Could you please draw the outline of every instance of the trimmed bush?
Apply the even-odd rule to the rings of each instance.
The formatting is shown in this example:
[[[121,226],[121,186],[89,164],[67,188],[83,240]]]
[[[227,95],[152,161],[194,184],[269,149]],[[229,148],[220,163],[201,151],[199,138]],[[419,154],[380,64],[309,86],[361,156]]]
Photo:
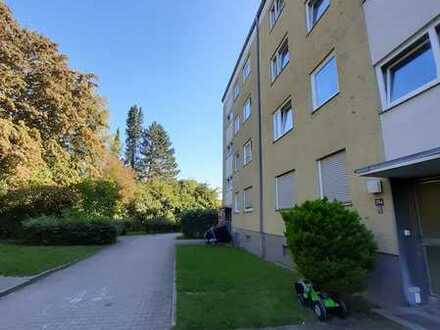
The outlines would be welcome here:
[[[23,222],[23,234],[24,242],[28,244],[39,245],[101,245],[115,243],[118,233],[118,227],[113,221],[94,219],[76,218],[70,217],[58,218],[51,216],[44,216]]]
[[[373,269],[377,249],[372,232],[366,228],[357,212],[349,209],[337,202],[329,202],[325,199],[323,200],[309,201],[290,210],[283,211],[282,215],[286,225],[286,238],[298,271],[315,284],[319,289],[332,294],[344,295],[362,291],[365,287],[368,273]]]
[[[218,220],[218,213],[217,209],[193,209],[182,212],[181,217],[181,225],[183,234],[187,238],[203,238],[205,232],[212,226],[217,224]]]

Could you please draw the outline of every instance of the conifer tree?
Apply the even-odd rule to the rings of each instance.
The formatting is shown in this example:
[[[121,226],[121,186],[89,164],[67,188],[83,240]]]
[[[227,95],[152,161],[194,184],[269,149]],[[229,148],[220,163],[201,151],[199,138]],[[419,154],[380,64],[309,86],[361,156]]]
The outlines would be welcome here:
[[[112,143],[110,147],[110,151],[112,155],[113,155],[119,159],[121,154],[121,147],[120,132],[119,128],[118,128],[114,137]]]
[[[175,179],[179,172],[179,171],[175,156],[175,151],[169,138],[168,134],[162,126],[156,122],[154,122],[142,133],[142,141],[140,151],[141,155],[140,170],[140,178],[144,180],[157,179]]]
[[[143,119],[142,108],[135,105],[129,109],[128,116],[126,124],[126,143],[125,158],[126,164],[130,166],[133,170],[138,170],[139,160],[139,150],[142,134],[142,129]]]

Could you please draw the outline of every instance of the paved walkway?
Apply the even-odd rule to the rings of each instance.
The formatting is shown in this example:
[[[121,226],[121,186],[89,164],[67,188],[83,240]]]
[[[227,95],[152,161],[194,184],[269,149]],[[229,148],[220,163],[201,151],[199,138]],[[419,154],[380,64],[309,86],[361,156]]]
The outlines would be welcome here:
[[[10,288],[13,287],[17,286],[25,282],[28,282],[26,281],[32,277],[10,277],[0,276],[0,292],[1,292]]]
[[[0,299],[0,330],[84,330],[104,330],[170,329],[172,320],[173,268],[175,239],[176,235],[169,235],[123,237],[118,244],[104,249],[93,256],[64,270],[58,272],[10,295]]]

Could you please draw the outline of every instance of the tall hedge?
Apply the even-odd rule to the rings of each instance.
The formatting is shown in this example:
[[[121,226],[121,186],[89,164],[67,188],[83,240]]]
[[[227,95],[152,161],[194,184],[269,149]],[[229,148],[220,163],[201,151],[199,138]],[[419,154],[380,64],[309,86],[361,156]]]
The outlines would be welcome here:
[[[330,293],[344,295],[361,291],[365,288],[368,273],[373,269],[377,247],[372,232],[361,222],[361,218],[358,213],[337,202],[329,202],[325,200],[307,201],[303,205],[281,212],[286,225],[286,238],[298,271],[322,290]]]
[[[118,227],[115,222],[104,220],[99,220],[75,218],[59,218],[43,216],[38,218],[32,219],[24,222],[23,227],[23,236],[25,243],[36,245],[97,245],[110,244],[116,241],[118,233]]]
[[[181,216],[181,225],[183,234],[187,238],[203,238],[205,232],[212,226],[217,224],[218,220],[218,213],[217,209],[192,209],[183,212]]]

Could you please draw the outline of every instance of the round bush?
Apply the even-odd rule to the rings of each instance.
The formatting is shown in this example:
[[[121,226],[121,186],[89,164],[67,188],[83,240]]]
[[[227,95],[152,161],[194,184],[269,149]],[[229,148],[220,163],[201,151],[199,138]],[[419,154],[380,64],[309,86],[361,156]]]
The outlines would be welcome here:
[[[323,200],[309,201],[300,206],[281,212],[286,225],[286,238],[298,271],[320,289],[326,292],[338,295],[344,295],[362,291],[365,287],[368,273],[373,269],[377,247],[372,232],[366,228],[357,212],[349,209],[337,202],[329,202],[325,199]]]

